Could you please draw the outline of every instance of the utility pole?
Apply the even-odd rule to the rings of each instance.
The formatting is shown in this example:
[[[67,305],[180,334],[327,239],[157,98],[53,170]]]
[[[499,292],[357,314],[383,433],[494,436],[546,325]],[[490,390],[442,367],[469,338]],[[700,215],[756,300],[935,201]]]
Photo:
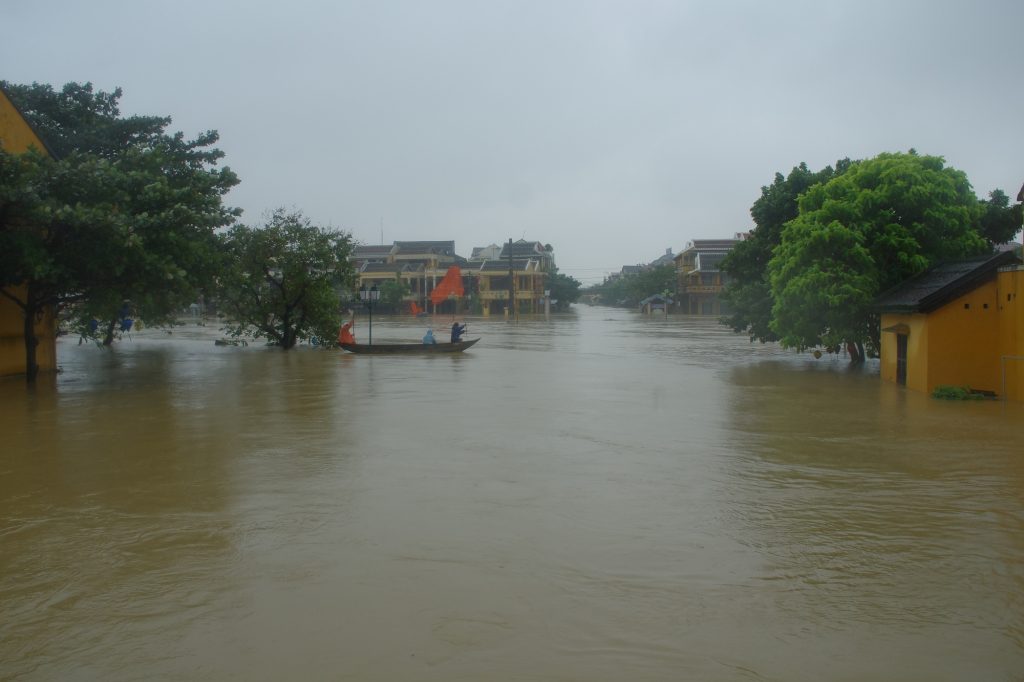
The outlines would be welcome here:
[[[508,304],[508,313],[511,317],[514,313],[514,275],[513,262],[512,247],[513,243],[511,238],[509,238],[508,245],[509,277]]]

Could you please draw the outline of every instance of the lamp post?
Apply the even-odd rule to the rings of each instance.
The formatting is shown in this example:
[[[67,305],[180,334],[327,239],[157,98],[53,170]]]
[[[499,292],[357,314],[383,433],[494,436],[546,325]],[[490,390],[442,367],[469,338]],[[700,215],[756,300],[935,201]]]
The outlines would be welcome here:
[[[550,299],[551,289],[545,289],[544,291],[545,309],[545,318],[546,320],[550,319]]]
[[[380,294],[378,287],[374,285],[368,290],[364,284],[359,291],[360,300],[366,305],[369,311],[368,337],[369,341],[368,345],[372,345],[372,312],[374,303],[379,300]]]

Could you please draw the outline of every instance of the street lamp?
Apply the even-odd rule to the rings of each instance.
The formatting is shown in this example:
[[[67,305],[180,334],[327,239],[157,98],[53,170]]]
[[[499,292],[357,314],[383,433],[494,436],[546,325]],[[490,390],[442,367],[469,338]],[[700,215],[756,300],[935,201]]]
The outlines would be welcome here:
[[[379,300],[380,294],[378,287],[374,285],[368,290],[364,284],[359,291],[359,298],[367,307],[369,311],[368,337],[369,341],[368,345],[372,345],[372,312],[374,303]]]

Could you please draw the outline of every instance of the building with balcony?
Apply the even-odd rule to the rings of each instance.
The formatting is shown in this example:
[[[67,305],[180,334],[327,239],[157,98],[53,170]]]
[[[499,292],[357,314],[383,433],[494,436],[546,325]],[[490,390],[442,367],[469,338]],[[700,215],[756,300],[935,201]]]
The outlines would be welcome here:
[[[683,251],[674,257],[677,281],[677,298],[681,312],[685,314],[718,316],[729,312],[719,297],[727,284],[727,275],[720,267],[721,262],[729,252],[740,240],[738,235],[735,239],[707,239],[693,240],[687,244]]]
[[[539,242],[522,240],[515,242],[510,241],[502,247],[495,245],[473,248],[474,257],[468,260],[456,254],[453,241],[396,242],[392,245],[359,246],[354,249],[352,258],[359,277],[359,286],[379,286],[388,281],[399,281],[405,284],[410,292],[406,299],[409,303],[416,303],[419,309],[439,313],[479,312],[484,315],[499,314],[537,313],[542,311],[547,274],[554,266],[553,250]],[[454,264],[459,267],[465,294],[461,300],[446,301],[435,306],[430,300],[430,295]],[[509,310],[510,287],[512,306]]]

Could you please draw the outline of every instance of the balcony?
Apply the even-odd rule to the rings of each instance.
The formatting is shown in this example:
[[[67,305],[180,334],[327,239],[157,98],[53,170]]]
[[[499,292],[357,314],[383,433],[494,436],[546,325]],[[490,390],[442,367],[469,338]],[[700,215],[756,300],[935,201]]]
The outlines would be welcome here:
[[[504,300],[508,300],[509,294],[508,290],[497,290],[481,290],[478,295],[482,301]],[[515,296],[516,300],[523,300],[528,301],[538,296],[537,293],[530,290],[517,290]],[[544,296],[541,292],[540,297]]]

